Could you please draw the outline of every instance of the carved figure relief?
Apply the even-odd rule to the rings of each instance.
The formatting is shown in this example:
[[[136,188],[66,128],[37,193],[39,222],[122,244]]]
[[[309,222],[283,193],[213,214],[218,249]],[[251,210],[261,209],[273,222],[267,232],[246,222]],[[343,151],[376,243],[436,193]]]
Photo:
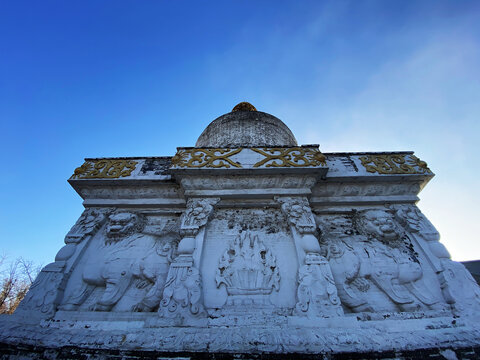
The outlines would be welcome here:
[[[157,310],[163,297],[163,292],[170,265],[173,260],[174,252],[175,252],[174,245],[177,242],[175,238],[172,239],[165,239],[161,242],[158,242],[154,252],[150,253],[137,264],[133,275],[140,279],[136,286],[142,288],[151,285],[151,287],[144,298],[137,304],[133,307],[132,311],[147,312]]]
[[[55,258],[55,262],[45,266],[37,277],[23,300],[20,304],[17,310],[19,313],[23,311],[34,309],[39,311],[42,316],[49,317],[53,316],[59,303],[61,302],[63,294],[61,287],[62,282],[65,280],[65,268],[67,260],[71,259],[74,255],[77,249],[77,245],[87,236],[91,236],[101,227],[105,220],[105,213],[109,211],[108,209],[96,210],[98,209],[87,209],[82,214],[76,223],[65,237],[65,241],[66,245],[60,249]]]
[[[384,210],[368,210],[358,214],[356,223],[358,231],[367,238],[362,244],[366,255],[362,258],[366,268],[371,267],[363,272],[370,275],[373,282],[403,311],[412,311],[424,308],[431,308],[439,301],[431,293],[422,281],[423,271],[421,266],[413,251],[405,247],[403,230],[398,226],[392,214]]]
[[[360,259],[351,247],[341,240],[339,241],[330,243],[327,256],[335,283],[337,288],[337,292],[342,304],[348,308],[353,312],[373,312],[374,310],[367,298],[367,292],[370,288],[370,283],[368,279],[360,273],[361,265]]]
[[[319,216],[319,224],[322,234],[322,245],[328,259],[339,296],[344,307],[353,312],[414,311],[423,309],[444,310],[446,305],[430,291],[432,284],[430,279],[427,286],[424,277],[424,271],[419,261],[411,240],[407,237],[404,230],[396,220],[392,211],[382,210],[366,210],[349,216],[343,215],[325,215]],[[411,218],[411,223],[416,229],[418,224]]]
[[[131,309],[139,311],[150,311],[158,304],[157,293],[164,282],[172,254],[173,239],[164,239],[160,242],[156,236],[142,234],[146,219],[141,215],[129,212],[119,212],[109,216],[105,231],[104,244],[100,250],[100,259],[94,257],[84,265],[82,276],[82,282],[61,307],[62,310],[76,310],[85,303],[95,289],[104,289],[96,301],[90,306],[90,310],[101,311],[111,311],[132,284],[140,290],[152,286],[144,300],[138,304],[131,304]]]
[[[229,244],[219,262],[216,274],[216,283],[217,287],[225,284],[228,296],[227,305],[265,305],[270,303],[268,297],[274,289],[278,292],[280,284],[280,276],[275,257],[269,249],[262,242],[257,235],[253,236],[248,232],[238,236]]]
[[[336,214],[334,215],[324,215],[318,217],[319,228],[322,235],[321,239],[322,249],[328,259],[339,297],[343,306],[349,311],[358,312],[394,311],[396,306],[389,304],[388,298],[379,297],[375,290],[377,290],[370,279],[370,268],[358,253],[365,252],[364,248],[360,247],[359,236],[355,234],[356,232],[351,216]]]

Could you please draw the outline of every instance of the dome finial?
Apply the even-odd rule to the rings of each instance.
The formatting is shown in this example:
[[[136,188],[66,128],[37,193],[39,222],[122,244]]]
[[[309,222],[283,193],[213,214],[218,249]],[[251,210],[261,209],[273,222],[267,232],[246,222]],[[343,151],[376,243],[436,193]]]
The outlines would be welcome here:
[[[243,111],[257,111],[257,109],[251,104],[247,102],[239,102],[232,110],[232,112]]]

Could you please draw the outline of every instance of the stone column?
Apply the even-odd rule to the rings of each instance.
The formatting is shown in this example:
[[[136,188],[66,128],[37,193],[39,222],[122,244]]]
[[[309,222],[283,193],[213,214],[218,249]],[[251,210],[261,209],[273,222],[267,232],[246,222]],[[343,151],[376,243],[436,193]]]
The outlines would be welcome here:
[[[322,256],[320,246],[318,240],[314,234],[316,227],[314,218],[307,197],[276,197],[275,200],[281,204],[281,208],[289,223],[295,243],[299,265],[298,277],[297,300],[295,311],[296,315],[311,317],[324,317],[339,316],[343,315],[343,311],[329,264],[326,258]]]
[[[205,312],[202,301],[202,282],[199,267],[199,263],[203,246],[204,231],[203,227],[207,224],[209,217],[213,211],[214,205],[221,199],[217,198],[190,198],[187,203],[187,207],[182,219],[180,231],[182,238],[177,248],[178,255],[171,264],[165,285],[162,299],[159,310],[159,315],[164,318],[176,319],[179,324],[183,324],[191,320],[205,317]]]

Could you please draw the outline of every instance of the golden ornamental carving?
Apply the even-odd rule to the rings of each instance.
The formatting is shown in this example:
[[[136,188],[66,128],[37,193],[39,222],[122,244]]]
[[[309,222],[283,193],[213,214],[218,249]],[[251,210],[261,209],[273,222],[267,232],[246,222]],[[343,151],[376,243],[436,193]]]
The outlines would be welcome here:
[[[427,163],[413,155],[397,154],[385,154],[383,155],[372,155],[362,156],[359,158],[366,171],[371,173],[388,174],[431,174],[431,170],[428,168]]]
[[[255,148],[250,149],[264,156],[264,159],[256,163],[253,167],[259,167],[263,165],[266,167],[298,167],[319,166],[321,165],[326,166],[326,157],[317,149],[297,147],[291,148],[265,148],[261,149]]]
[[[103,160],[87,161],[81,166],[75,169],[74,173],[70,179],[74,179],[117,178],[130,176],[133,170],[135,169],[138,162],[131,160],[107,159],[101,159]]]
[[[230,159],[230,157],[241,152],[242,148],[234,149],[236,150],[226,149],[180,149],[172,159],[172,165],[177,167],[200,168],[204,167],[211,168],[231,168],[229,167],[242,168],[241,164]]]

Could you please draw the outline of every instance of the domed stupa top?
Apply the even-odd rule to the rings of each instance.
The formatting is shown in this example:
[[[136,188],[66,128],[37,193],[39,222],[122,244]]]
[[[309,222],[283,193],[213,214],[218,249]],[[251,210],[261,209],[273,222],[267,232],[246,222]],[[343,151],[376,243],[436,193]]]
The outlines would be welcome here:
[[[297,142],[292,132],[281,120],[270,114],[258,111],[254,106],[247,102],[242,102],[233,107],[232,112],[222,115],[209,124],[199,137],[196,143],[196,147],[243,147],[266,146],[297,146]]]

